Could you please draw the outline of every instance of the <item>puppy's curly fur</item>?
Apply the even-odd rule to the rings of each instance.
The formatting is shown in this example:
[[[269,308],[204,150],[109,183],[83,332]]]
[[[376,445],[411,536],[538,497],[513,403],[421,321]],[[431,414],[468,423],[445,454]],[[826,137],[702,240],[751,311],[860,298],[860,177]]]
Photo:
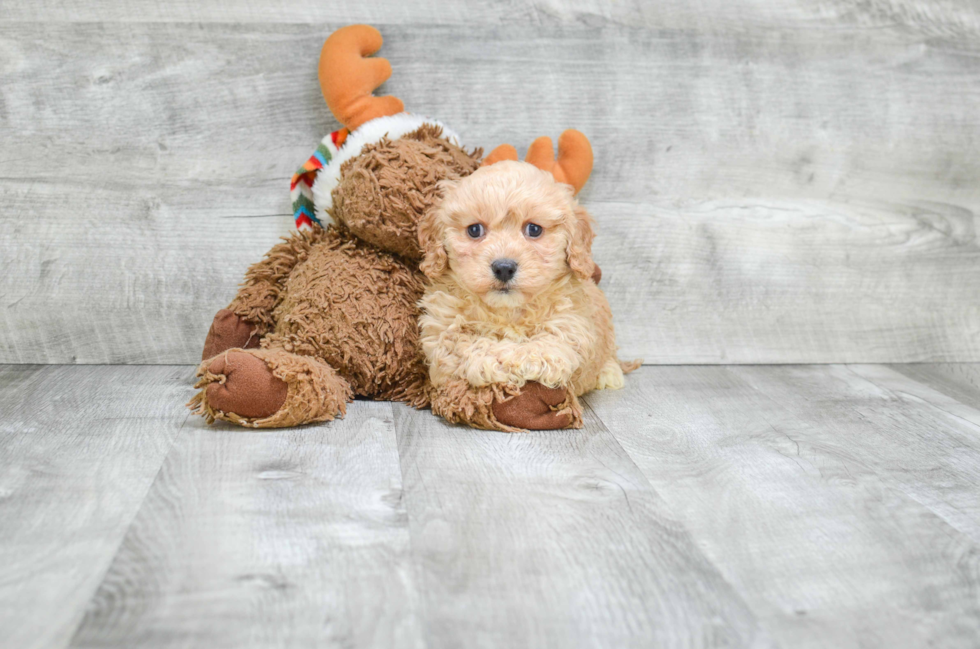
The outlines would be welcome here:
[[[570,185],[557,183],[551,175],[525,162],[504,161],[483,167],[466,178],[440,183],[444,199],[424,215],[419,225],[419,239],[424,255],[421,268],[431,281],[421,302],[420,341],[429,366],[434,411],[450,419],[485,428],[513,429],[495,420],[486,405],[488,388],[499,394],[512,394],[530,381],[569,391],[564,407],[571,416],[572,426],[581,426],[581,409],[576,397],[593,389],[620,388],[624,383],[623,374],[639,364],[618,362],[611,312],[605,296],[591,278],[595,269],[590,250],[594,234],[591,216],[575,201]],[[495,276],[490,264],[503,258],[517,262],[517,271],[512,280],[503,283]],[[440,412],[440,393],[452,390],[452,411]],[[461,394],[459,387],[463,382],[470,387],[469,395]],[[528,229],[528,223],[542,227],[541,233]],[[474,404],[457,403],[471,396]]]

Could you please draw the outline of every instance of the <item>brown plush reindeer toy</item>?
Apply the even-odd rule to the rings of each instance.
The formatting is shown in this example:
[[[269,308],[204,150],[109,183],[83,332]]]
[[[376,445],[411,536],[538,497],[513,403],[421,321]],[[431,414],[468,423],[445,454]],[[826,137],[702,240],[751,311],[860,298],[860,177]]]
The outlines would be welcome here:
[[[368,25],[354,25],[336,31],[323,45],[319,69],[322,92],[332,113],[346,128],[324,139],[300,183],[315,179],[299,199],[298,224],[308,226],[272,248],[263,260],[250,267],[231,305],[218,312],[208,334],[198,372],[200,391],[188,405],[211,421],[219,419],[250,427],[281,427],[334,419],[354,396],[403,401],[418,407],[427,406],[427,370],[419,350],[417,320],[423,278],[417,267],[422,257],[417,238],[417,220],[436,200],[436,182],[468,175],[478,167],[480,152],[465,152],[455,135],[438,122],[403,112],[403,103],[395,97],[375,97],[370,93],[392,74],[385,58],[363,58],[381,49],[381,33]]]
[[[196,394],[188,406],[211,422],[218,419],[253,428],[282,427],[334,419],[354,396],[402,401],[417,407],[429,406],[428,371],[420,349],[417,319],[424,278],[418,267],[422,258],[417,229],[420,217],[438,201],[437,182],[465,178],[479,167],[481,151],[465,152],[454,133],[437,121],[403,112],[403,103],[395,97],[373,97],[372,92],[392,74],[386,59],[365,57],[381,49],[382,36],[371,26],[355,25],[338,30],[324,43],[319,66],[321,89],[331,112],[346,128],[325,138],[316,153],[293,180],[297,224],[307,227],[272,248],[263,260],[250,267],[234,300],[216,314],[205,343]],[[521,411],[548,411],[549,405],[529,390],[508,400]]]

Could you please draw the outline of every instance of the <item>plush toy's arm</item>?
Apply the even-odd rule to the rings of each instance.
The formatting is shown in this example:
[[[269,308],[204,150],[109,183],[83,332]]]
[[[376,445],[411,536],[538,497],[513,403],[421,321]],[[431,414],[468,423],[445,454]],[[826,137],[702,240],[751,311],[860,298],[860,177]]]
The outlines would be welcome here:
[[[310,250],[324,235],[325,231],[319,227],[312,230],[297,232],[272,248],[262,260],[252,265],[247,271],[237,294],[228,307],[232,312],[252,325],[260,336],[273,329],[275,325],[272,314],[288,276],[296,265],[307,258]]]
[[[582,427],[582,408],[574,394],[564,389],[552,389],[535,382],[530,382],[519,388],[512,385],[495,384],[482,387],[473,387],[464,380],[453,379],[433,390],[431,405],[433,413],[452,423],[462,423],[477,428],[513,432]]]

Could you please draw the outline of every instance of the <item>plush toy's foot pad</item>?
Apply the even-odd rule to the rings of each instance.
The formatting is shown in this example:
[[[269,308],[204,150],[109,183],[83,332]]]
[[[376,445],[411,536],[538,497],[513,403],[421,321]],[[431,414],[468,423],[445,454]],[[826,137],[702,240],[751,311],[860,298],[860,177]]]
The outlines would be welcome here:
[[[208,365],[207,372],[224,378],[208,384],[205,389],[207,401],[212,408],[229,413],[235,413],[244,418],[259,419],[269,417],[278,411],[286,401],[288,386],[286,382],[276,377],[269,366],[260,358],[244,352],[229,351],[216,356]]]
[[[528,382],[521,389],[519,394],[503,399],[495,399],[492,405],[493,416],[501,423],[509,427],[530,430],[541,430],[560,429],[570,427],[581,427],[581,412],[575,401],[564,388],[549,388],[537,382]]]
[[[253,334],[255,326],[228,309],[221,309],[216,314],[208,332],[202,354],[202,362],[230,349],[237,348],[251,349],[258,347],[260,338],[257,334]]]
[[[352,399],[351,385],[336,373],[333,368],[314,358],[295,354],[279,349],[231,349],[200,364],[197,374],[200,379],[195,386],[201,391],[187,404],[195,413],[203,415],[211,424],[216,418],[249,427],[264,428],[285,427],[330,420],[345,413],[346,403]]]

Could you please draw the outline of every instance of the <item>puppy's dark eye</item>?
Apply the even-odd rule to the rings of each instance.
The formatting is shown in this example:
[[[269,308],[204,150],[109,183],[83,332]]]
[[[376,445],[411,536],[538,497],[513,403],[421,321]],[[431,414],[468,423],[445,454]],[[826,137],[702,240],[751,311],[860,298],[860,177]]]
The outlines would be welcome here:
[[[485,229],[483,225],[478,223],[476,223],[469,226],[466,230],[469,237],[473,239],[479,239],[484,235]]]
[[[543,232],[543,228],[541,226],[534,223],[527,223],[524,227],[524,233],[527,237],[532,238],[537,238],[541,236]]]

